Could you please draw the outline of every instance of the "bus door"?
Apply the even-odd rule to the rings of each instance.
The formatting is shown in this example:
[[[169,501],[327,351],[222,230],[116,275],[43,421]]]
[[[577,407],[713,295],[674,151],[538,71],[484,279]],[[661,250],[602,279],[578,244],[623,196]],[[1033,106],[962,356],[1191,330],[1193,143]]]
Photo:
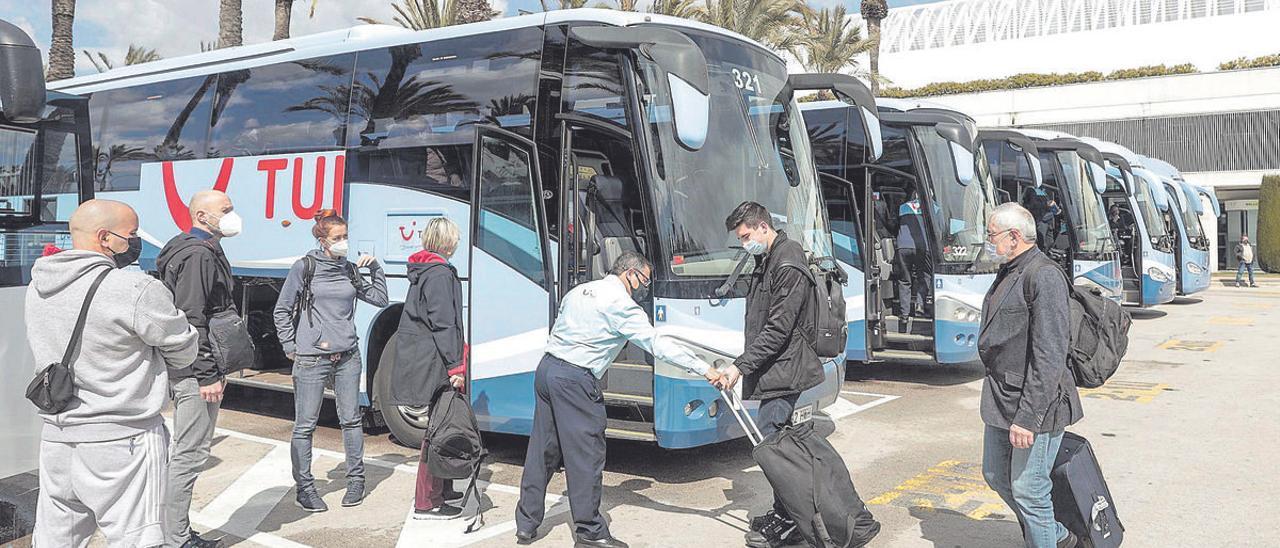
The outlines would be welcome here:
[[[607,277],[615,260],[627,251],[653,258],[644,206],[642,179],[631,131],[591,114],[561,114],[562,140],[560,195],[564,197],[561,203],[559,238],[562,246],[559,256],[559,293],[561,297],[575,286]],[[650,355],[632,344],[627,344],[601,381],[609,420],[606,432],[610,437],[654,442],[654,364]],[[640,304],[653,321],[653,305],[651,296]]]
[[[534,408],[533,377],[544,351],[554,303],[554,294],[547,242],[536,146],[523,136],[492,126],[479,126],[474,151],[475,178],[472,191],[472,245],[469,292],[470,394],[481,429],[506,433],[527,434],[531,431]]]
[[[820,173],[821,188],[831,228],[834,254],[839,267],[843,269],[848,277],[844,292],[846,304],[846,318],[848,325],[848,338],[846,346],[846,359],[850,361],[866,361],[871,359],[867,341],[871,339],[865,296],[867,271],[864,240],[861,232],[863,227],[858,210],[860,193],[852,182],[828,173]]]

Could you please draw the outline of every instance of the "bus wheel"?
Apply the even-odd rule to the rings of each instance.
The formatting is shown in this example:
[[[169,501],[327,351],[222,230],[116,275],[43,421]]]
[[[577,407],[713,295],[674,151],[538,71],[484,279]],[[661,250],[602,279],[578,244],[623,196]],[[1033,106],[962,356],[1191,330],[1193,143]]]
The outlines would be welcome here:
[[[425,435],[428,419],[427,407],[385,405],[381,403],[390,400],[390,390],[396,359],[396,343],[398,335],[392,335],[385,344],[374,379],[374,399],[381,413],[396,442],[410,448],[420,448]]]

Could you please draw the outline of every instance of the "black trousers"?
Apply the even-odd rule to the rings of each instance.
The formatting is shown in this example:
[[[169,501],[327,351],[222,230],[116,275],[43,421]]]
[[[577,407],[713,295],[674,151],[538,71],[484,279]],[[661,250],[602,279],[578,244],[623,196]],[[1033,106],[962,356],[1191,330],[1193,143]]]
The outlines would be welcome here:
[[[563,464],[566,475],[571,514],[577,537],[594,540],[610,536],[608,526],[599,510],[602,496],[602,483],[606,452],[605,433],[607,421],[603,395],[598,381],[589,370],[566,362],[546,354],[535,371],[536,403],[533,428],[527,451],[516,515],[517,526],[519,531],[535,532],[544,519],[546,489],[552,476]]]
[[[775,433],[790,423],[799,395],[794,395],[762,400],[759,407],[757,424],[763,436],[767,437]],[[773,508],[776,513],[785,517],[789,517],[789,515],[779,500],[775,497]]]
[[[929,272],[929,262],[925,251],[911,248],[897,249],[896,257],[899,263],[898,315],[900,320],[904,320],[917,308],[924,309],[930,285]]]

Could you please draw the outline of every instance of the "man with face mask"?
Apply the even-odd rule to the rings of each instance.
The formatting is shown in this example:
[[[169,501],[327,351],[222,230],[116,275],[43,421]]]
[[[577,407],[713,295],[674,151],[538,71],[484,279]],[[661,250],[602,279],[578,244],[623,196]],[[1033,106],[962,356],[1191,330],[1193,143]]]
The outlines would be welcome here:
[[[233,297],[234,281],[230,265],[221,245],[221,239],[239,235],[243,224],[226,193],[214,190],[197,192],[188,205],[192,228],[173,237],[162,250],[157,260],[157,268],[166,286],[173,292],[176,304],[199,333],[199,354],[191,367],[169,373],[171,392],[174,404],[174,431],[166,499],[168,544],[174,547],[214,547],[218,540],[204,539],[191,530],[188,516],[194,484],[208,457],[227,372],[250,365],[221,363],[213,350],[210,338],[210,320],[215,314],[235,310]]]
[[[60,361],[69,347],[85,300],[95,286],[84,320],[79,344],[70,364],[75,387],[75,398],[63,412],[41,415],[45,423],[41,436],[39,489],[33,542],[35,546],[86,546],[98,528],[111,546],[155,547],[165,545],[163,507],[168,435],[161,413],[166,401],[166,373],[186,369],[196,357],[198,335],[175,305],[169,289],[146,273],[117,269],[134,262],[141,247],[136,213],[124,203],[94,199],[79,206],[69,221],[73,248],[35,260],[24,307],[28,338],[36,363],[44,365]]]
[[[996,207],[987,223],[986,253],[1003,264],[984,300],[982,326],[979,337],[979,353],[986,370],[980,406],[981,418],[985,424],[983,469],[986,482],[1013,509],[1023,527],[1025,543],[1032,548],[1071,548],[1077,545],[1077,538],[1055,519],[1052,501],[1050,472],[1059,450],[1065,428],[1084,416],[1074,378],[1065,362],[1069,345],[1070,307],[1066,274],[1036,246],[1036,221],[1028,210],[1013,202]]]
[[[600,380],[628,341],[635,344],[656,358],[702,376],[714,384],[721,375],[680,344],[658,333],[637,301],[646,301],[653,274],[650,262],[636,252],[625,252],[615,261],[607,277],[576,286],[564,296],[544,354],[535,374],[536,403],[533,428],[527,451],[516,518],[518,543],[533,542],[543,519],[546,489],[552,475],[563,465],[568,481],[570,506],[576,547],[626,548],[627,544],[613,538],[600,512],[605,451],[606,412]]]

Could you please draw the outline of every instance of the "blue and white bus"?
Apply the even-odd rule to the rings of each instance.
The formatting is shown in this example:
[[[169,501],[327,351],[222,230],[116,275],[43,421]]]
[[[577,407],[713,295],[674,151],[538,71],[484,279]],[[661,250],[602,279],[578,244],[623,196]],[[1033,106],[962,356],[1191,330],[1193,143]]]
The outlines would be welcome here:
[[[943,107],[912,101],[878,99],[883,154],[872,157],[860,128],[864,114],[839,102],[824,101],[802,104],[819,170],[837,258],[850,277],[845,293],[849,323],[848,360],[873,361],[909,359],[959,364],[977,359],[977,339],[983,298],[994,277],[996,265],[982,254],[986,219],[995,202],[994,190],[974,120],[963,114]],[[907,275],[903,265],[895,264],[899,211],[915,194],[927,230],[920,245],[928,258],[924,311],[904,306],[904,283],[893,283]]]
[[[1021,135],[1032,141],[1021,148],[1034,147],[1039,170],[1032,171],[1023,165],[1027,161],[1025,152],[1010,152],[1009,145],[1001,148],[996,142],[987,140],[987,157],[1001,195],[1028,208],[1037,219],[1038,247],[1072,274],[1077,285],[1097,290],[1101,295],[1119,302],[1122,298],[1122,284],[1119,254],[1109,223],[1103,198],[1106,188],[1106,176],[1103,156],[1096,148],[1071,135],[1043,130],[1010,129],[1006,130],[983,130],[984,137],[1001,138],[1010,134]],[[1042,178],[1037,186],[1029,176],[1034,173]]]
[[[1204,209],[1198,192],[1184,180],[1180,172],[1172,165],[1156,158],[1142,157],[1143,163],[1159,176],[1170,202],[1170,208],[1167,214],[1175,227],[1175,259],[1178,266],[1176,294],[1189,295],[1208,289],[1210,282],[1209,252],[1210,243],[1200,222],[1200,214]]]
[[[25,397],[25,389],[39,367],[29,347],[25,322],[25,299],[34,261],[43,255],[47,245],[65,249],[71,247],[68,220],[79,201],[93,197],[91,181],[87,103],[84,99],[57,92],[45,92],[43,57],[29,36],[12,24],[0,20],[0,311],[0,374],[5,380],[0,385],[0,490],[0,544],[5,546],[28,535],[34,523],[41,421],[34,406]],[[66,195],[61,201],[54,195]]]
[[[723,219],[742,200],[757,200],[775,213],[778,224],[817,257],[831,256],[831,243],[803,119],[793,98],[793,89],[833,84],[811,76],[790,81],[784,60],[765,47],[720,28],[669,17],[607,10],[564,10],[424,31],[372,25],[148,63],[57,83],[61,89],[89,96],[98,191],[139,209],[146,243],[140,267],[152,270],[160,246],[186,226],[185,197],[210,186],[228,192],[246,221],[243,236],[223,242],[242,287],[237,298],[262,351],[254,368],[232,382],[290,391],[289,365],[274,341],[271,312],[289,265],[316,244],[309,232],[316,211],[333,208],[348,217],[353,252],[377,256],[386,267],[393,302],[402,300],[407,289],[406,260],[418,248],[420,231],[431,217],[448,216],[465,229],[454,262],[463,281],[470,353],[469,392],[483,430],[527,435],[534,411],[533,375],[561,296],[576,284],[603,277],[613,259],[627,250],[640,250],[655,261],[653,296],[645,305],[659,329],[692,345],[711,363],[726,363],[743,350],[744,283],[721,299],[712,296],[737,264],[741,246],[724,230]],[[629,347],[603,381],[611,436],[679,448],[716,442],[742,434],[716,403],[717,391],[702,380]],[[415,446],[422,435],[424,409],[380,406],[390,375],[388,350],[401,314],[400,303],[381,309],[361,304],[356,313],[365,365],[363,402],[402,441]],[[843,360],[826,362],[827,382],[801,396],[802,414],[834,401],[841,385]],[[868,91],[855,98],[874,112]]]
[[[1123,284],[1124,303],[1132,306],[1148,307],[1173,301],[1175,295],[1176,275],[1173,240],[1161,209],[1169,206],[1164,189],[1154,174],[1144,168],[1138,155],[1121,145],[1092,138],[1081,138],[1101,151],[1106,162],[1107,186],[1103,197],[1107,207],[1109,221],[1118,243]]]

